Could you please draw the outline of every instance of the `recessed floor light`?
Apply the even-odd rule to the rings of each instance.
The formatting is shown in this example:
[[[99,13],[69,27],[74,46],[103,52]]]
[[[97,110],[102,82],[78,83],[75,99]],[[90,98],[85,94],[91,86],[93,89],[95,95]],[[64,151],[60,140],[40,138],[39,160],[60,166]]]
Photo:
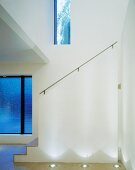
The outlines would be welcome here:
[[[120,165],[119,164],[115,164],[114,167],[116,168],[120,168]]]
[[[53,163],[49,165],[49,167],[54,168],[56,167],[56,164]]]
[[[82,164],[81,168],[82,167],[83,168],[87,168],[89,166],[86,164]]]

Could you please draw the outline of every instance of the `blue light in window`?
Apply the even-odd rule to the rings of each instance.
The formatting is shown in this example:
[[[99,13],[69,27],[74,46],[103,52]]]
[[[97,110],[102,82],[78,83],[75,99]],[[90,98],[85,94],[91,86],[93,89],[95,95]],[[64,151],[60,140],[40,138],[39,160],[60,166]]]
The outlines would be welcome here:
[[[24,109],[25,107],[24,114],[25,114],[24,119],[24,124],[25,122],[24,129],[24,133],[32,133],[32,78],[28,77],[25,77],[24,80],[24,93],[25,101],[24,106],[25,104]]]
[[[21,107],[21,79],[19,78],[0,78],[0,133],[20,133],[21,129],[21,123],[20,125],[21,119],[21,111],[20,113]]]
[[[55,6],[54,12],[55,14],[55,22],[54,26],[55,24],[54,37],[54,43],[57,44],[70,44],[70,12],[71,0],[54,0]]]
[[[27,134],[32,133],[32,77],[23,76],[23,77],[20,76],[16,77],[11,76],[13,77],[8,76],[10,77],[0,77],[0,134]],[[22,81],[23,79],[24,77],[24,82]],[[23,98],[24,95],[24,100],[22,100]]]

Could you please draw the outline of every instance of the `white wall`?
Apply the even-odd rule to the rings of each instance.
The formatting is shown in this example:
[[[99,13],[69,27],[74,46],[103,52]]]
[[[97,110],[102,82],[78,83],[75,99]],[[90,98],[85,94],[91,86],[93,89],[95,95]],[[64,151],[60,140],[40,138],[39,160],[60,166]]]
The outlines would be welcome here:
[[[81,162],[85,161],[98,162],[116,162],[117,160],[117,108],[117,60],[118,58],[117,47],[114,48],[114,51],[110,50],[87,67],[74,74],[55,87],[48,91],[46,95],[40,96],[37,94],[49,85],[63,76],[86,60],[92,57],[112,43],[120,39],[124,19],[128,0],[108,0],[98,1],[86,0],[85,3],[80,0],[76,0],[72,1],[71,10],[71,45],[59,46],[53,46],[53,0],[28,0],[19,1],[17,0],[0,0],[1,3],[9,13],[29,36],[45,53],[50,61],[48,65],[43,66],[34,73],[33,78],[35,83],[34,96],[36,96],[35,100],[34,111],[39,114],[39,127],[38,131],[39,141],[39,146],[38,150],[40,156],[35,160],[36,155],[32,154],[32,150],[28,161],[48,161]]]
[[[96,0],[95,1],[91,0],[85,0],[85,4],[82,0],[76,0],[72,1],[71,6],[71,44],[69,48],[69,46],[59,47],[53,45],[53,10],[54,6],[53,4],[54,0],[20,0],[22,1],[14,0],[0,0],[0,4],[4,7],[13,18],[21,27],[37,46],[42,49],[42,50],[50,60],[52,62],[56,64],[56,60],[60,61],[69,62],[67,67],[75,65],[71,63],[76,63],[76,66],[80,62],[84,60],[97,52],[101,49],[107,46],[116,41],[119,41],[123,25],[125,14],[127,7],[128,0],[104,0],[100,1]],[[65,57],[63,57],[63,52],[64,54]]]
[[[46,162],[52,160],[66,162],[78,162],[82,161],[95,162],[117,162],[117,150],[118,146],[117,139],[117,98],[117,57],[111,49],[106,53],[85,67],[76,72],[65,80],[46,92],[46,95],[41,95],[40,99],[39,126],[39,147],[45,155]]]
[[[125,24],[123,35],[122,43],[123,59],[123,80],[122,84],[123,88],[122,93],[123,91],[123,112],[122,123],[123,121],[122,127],[123,131],[122,136],[122,146],[123,160],[128,170],[134,170],[135,168],[135,103],[135,75],[134,77],[135,69],[135,21],[135,2],[134,0],[130,0],[130,1],[127,13]]]
[[[35,103],[39,101],[39,109],[38,132],[39,144],[38,148],[29,148],[27,157],[16,157],[15,161],[40,162],[44,161],[46,162],[50,161],[67,162],[93,162],[106,163],[117,162],[118,158],[118,101],[117,97],[118,93],[117,86],[118,82],[117,53],[117,47],[113,48],[115,49],[110,49],[106,52],[93,61],[83,68],[82,67],[78,73],[77,71],[52,88],[46,91],[46,95],[43,94],[39,96],[37,95],[36,101]],[[38,90],[40,84],[44,83],[45,80],[40,76],[45,73],[45,67],[44,66],[34,74],[34,81],[39,83],[36,83],[36,90]],[[52,73],[50,69],[50,75]]]

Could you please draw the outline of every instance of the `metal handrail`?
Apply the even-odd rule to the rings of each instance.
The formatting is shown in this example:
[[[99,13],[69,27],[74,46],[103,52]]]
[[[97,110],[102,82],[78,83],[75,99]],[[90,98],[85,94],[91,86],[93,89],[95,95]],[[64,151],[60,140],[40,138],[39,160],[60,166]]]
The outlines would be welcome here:
[[[118,42],[117,41],[115,42],[100,52],[96,55],[85,62],[70,72],[55,82],[44,90],[40,92],[40,94],[44,93],[44,95],[46,91],[61,81],[71,74],[76,71],[79,71],[79,69],[94,59],[101,54],[107,50],[112,47],[113,49],[114,45]]]

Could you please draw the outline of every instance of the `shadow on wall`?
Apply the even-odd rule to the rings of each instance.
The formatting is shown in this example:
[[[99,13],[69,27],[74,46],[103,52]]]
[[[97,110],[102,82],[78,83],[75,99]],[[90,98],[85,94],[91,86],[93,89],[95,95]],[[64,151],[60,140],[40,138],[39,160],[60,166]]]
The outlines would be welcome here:
[[[129,162],[126,162],[125,166],[127,170],[133,170],[133,168],[131,164],[131,161],[127,161]]]
[[[31,146],[35,147],[38,146],[38,138],[37,138],[33,140],[26,145],[29,146],[31,147]]]

